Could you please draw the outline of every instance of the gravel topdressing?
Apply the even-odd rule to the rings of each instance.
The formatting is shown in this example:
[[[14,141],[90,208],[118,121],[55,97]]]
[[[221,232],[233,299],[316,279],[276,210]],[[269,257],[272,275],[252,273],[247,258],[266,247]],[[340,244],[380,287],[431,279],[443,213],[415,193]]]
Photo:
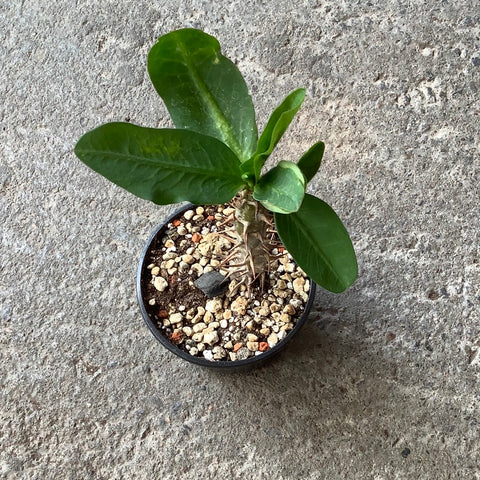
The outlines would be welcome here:
[[[283,247],[272,248],[271,254],[274,258],[263,289],[258,285],[251,286],[249,298],[247,285],[240,284],[240,279],[231,279],[226,292],[220,296],[209,298],[193,284],[204,273],[215,270],[226,276],[230,273],[222,263],[234,246],[233,214],[234,210],[230,205],[197,207],[186,211],[167,225],[152,242],[142,274],[142,290],[147,311],[157,327],[170,342],[194,356],[202,356],[208,360],[236,361],[262,354],[283,340],[293,328],[304,310],[310,287],[310,283],[304,272],[297,266]]]

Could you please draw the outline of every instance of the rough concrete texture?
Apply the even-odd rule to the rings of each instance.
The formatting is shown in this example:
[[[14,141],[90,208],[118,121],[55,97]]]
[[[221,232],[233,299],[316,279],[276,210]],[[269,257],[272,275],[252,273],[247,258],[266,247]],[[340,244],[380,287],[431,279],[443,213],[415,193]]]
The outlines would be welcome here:
[[[480,15],[477,1],[312,1],[176,1],[14,0],[0,2],[0,114],[1,302],[0,477],[7,479],[289,479],[480,479],[480,278],[479,233]],[[274,106],[292,89],[305,85],[309,96],[275,158],[295,159],[319,138],[328,144],[323,166],[311,189],[335,208],[350,231],[359,257],[360,277],[352,288],[340,296],[320,291],[309,324],[276,361],[254,372],[224,376],[184,364],[163,349],[144,326],[135,299],[135,275],[138,258],[148,235],[169,209],[137,199],[91,172],[71,152],[81,133],[105,121],[127,119],[146,126],[169,125],[166,111],[150,83],[146,71],[146,54],[159,35],[184,26],[199,27],[218,37],[225,53],[239,64],[252,93],[261,127]]]

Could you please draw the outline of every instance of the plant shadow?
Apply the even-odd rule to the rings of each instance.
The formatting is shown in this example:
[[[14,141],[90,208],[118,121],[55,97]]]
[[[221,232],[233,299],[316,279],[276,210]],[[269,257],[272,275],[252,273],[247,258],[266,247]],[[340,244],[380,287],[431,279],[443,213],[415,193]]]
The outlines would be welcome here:
[[[433,412],[427,402],[428,392],[424,390],[422,374],[417,371],[418,366],[407,354],[400,361],[398,353],[387,359],[388,348],[382,348],[390,341],[381,333],[370,335],[363,326],[364,320],[381,317],[382,312],[372,309],[367,313],[365,303],[362,307],[363,315],[354,322],[350,316],[344,323],[337,313],[332,317],[328,310],[312,312],[310,320],[279,356],[261,368],[247,372],[220,376],[224,398],[228,399],[228,409],[242,415],[244,422],[257,429],[266,441],[288,439],[305,445],[312,444],[320,452],[329,447],[343,445],[343,462],[347,453],[369,455],[373,458],[396,458],[400,461],[411,448],[416,434],[420,431],[430,436],[436,425],[448,421],[450,407],[446,398],[439,398],[439,408]],[[321,466],[320,456],[310,461]],[[427,447],[423,444],[417,447],[428,453]],[[214,372],[208,375],[219,377]]]

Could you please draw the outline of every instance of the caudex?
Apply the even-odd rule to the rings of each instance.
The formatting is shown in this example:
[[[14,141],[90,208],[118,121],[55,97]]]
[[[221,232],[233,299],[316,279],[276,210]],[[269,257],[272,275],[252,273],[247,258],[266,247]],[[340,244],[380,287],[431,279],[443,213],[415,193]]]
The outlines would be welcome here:
[[[272,233],[275,229],[282,242],[299,266],[319,285],[332,292],[340,293],[353,283],[357,275],[356,256],[348,233],[333,209],[321,199],[306,193],[306,186],[319,169],[326,145],[319,140],[296,162],[282,160],[265,173],[263,167],[305,99],[305,89],[301,88],[291,92],[273,112],[262,133],[258,136],[253,103],[242,75],[232,61],[221,54],[219,42],[213,37],[196,29],[181,29],[162,36],[149,52],[148,71],[153,85],[165,103],[176,128],[148,128],[126,123],[106,123],[83,135],[75,147],[75,153],[84,163],[113,182],[141,198],[160,204],[168,204],[186,201],[196,204],[222,204],[234,199],[237,245],[223,262],[240,281],[250,286],[255,282],[263,282],[269,267]]]

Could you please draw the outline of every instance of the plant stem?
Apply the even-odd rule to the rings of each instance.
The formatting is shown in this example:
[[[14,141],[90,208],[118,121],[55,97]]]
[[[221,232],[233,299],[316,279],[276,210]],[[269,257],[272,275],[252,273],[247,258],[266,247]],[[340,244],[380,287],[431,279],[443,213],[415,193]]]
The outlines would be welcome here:
[[[237,254],[232,263],[243,266],[236,271],[236,276],[245,276],[248,280],[248,285],[252,285],[257,280],[263,288],[265,281],[265,276],[268,271],[270,262],[269,247],[269,241],[267,235],[268,227],[270,227],[272,222],[272,217],[271,213],[252,197],[251,192],[243,190],[238,198],[238,202],[235,213],[235,229],[238,237]]]

